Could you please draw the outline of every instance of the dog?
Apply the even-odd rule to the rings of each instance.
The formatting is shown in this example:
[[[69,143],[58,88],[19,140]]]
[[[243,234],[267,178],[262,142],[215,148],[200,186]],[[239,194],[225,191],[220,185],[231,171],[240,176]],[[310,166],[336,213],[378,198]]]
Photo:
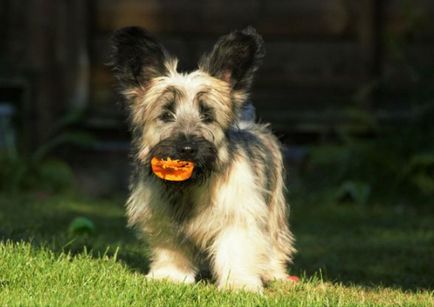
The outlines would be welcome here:
[[[260,292],[269,281],[287,279],[287,265],[291,263],[294,252],[294,239],[288,225],[288,209],[285,197],[284,173],[280,144],[268,127],[243,118],[253,77],[265,55],[262,37],[251,27],[222,36],[210,52],[200,59],[197,70],[190,72],[177,72],[177,61],[144,28],[128,27],[117,30],[112,37],[111,67],[122,94],[127,102],[133,139],[134,169],[130,186],[130,195],[126,204],[129,225],[136,228],[148,243],[151,251],[150,271],[146,276],[153,279],[165,279],[176,282],[193,283],[203,263],[207,264],[219,288]],[[191,179],[180,182],[171,182],[160,179],[150,170],[152,157],[180,159],[193,162],[195,166]]]

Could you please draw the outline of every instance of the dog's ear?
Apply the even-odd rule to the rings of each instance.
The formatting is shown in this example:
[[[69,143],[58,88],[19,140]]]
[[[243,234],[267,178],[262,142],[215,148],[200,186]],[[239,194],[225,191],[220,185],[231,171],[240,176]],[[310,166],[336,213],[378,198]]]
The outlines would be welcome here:
[[[117,79],[123,89],[145,86],[148,81],[156,77],[167,74],[167,69],[165,65],[167,54],[163,47],[144,29],[139,27],[126,27],[118,30],[112,35],[112,51],[109,66],[111,66]]]
[[[199,67],[213,76],[229,83],[234,90],[241,90],[248,91],[251,85],[253,78],[255,72],[261,64],[265,53],[262,37],[257,33],[255,29],[250,26],[240,31],[235,31],[222,37],[218,40],[210,54],[203,57],[199,63]]]

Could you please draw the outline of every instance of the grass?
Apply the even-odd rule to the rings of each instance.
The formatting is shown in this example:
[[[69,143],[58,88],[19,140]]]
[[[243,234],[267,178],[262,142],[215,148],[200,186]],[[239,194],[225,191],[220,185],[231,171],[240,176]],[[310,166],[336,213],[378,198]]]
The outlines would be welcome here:
[[[292,212],[292,226],[297,239],[298,254],[291,269],[291,274],[302,276],[302,281],[294,286],[289,283],[274,283],[267,288],[263,296],[247,293],[219,292],[210,281],[202,281],[193,286],[177,285],[161,282],[147,282],[143,276],[148,268],[146,246],[137,240],[132,231],[127,229],[121,200],[91,200],[69,195],[47,195],[40,193],[28,193],[21,195],[0,195],[0,306],[30,305],[121,306],[125,305],[150,306],[376,306],[434,306],[434,261],[434,218],[431,210],[381,206],[359,207],[347,205],[317,205],[295,202]],[[96,227],[94,234],[78,236],[69,233],[68,226],[78,215],[92,219]]]

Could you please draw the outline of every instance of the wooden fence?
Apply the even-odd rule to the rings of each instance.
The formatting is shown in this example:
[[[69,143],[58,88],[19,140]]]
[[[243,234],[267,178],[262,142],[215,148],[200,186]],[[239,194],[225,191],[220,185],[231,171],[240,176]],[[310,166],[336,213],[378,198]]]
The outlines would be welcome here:
[[[182,66],[192,70],[201,53],[210,49],[219,35],[251,24],[263,35],[266,42],[267,55],[263,66],[258,73],[252,96],[259,116],[263,121],[271,122],[274,129],[284,134],[303,133],[317,134],[328,129],[333,129],[350,120],[345,110],[359,103],[386,118],[400,119],[413,95],[420,93],[421,88],[433,87],[434,69],[434,2],[430,0],[362,0],[358,1],[342,0],[212,0],[206,1],[174,0],[100,0],[96,1],[0,0],[0,44],[5,47],[0,54],[7,63],[1,65],[0,77],[4,80],[11,75],[18,79],[29,80],[33,93],[31,105],[40,122],[39,129],[41,135],[60,111],[76,106],[87,107],[90,113],[89,125],[93,127],[118,127],[123,119],[115,102],[112,76],[105,65],[109,38],[113,30],[123,26],[136,25],[145,27],[156,34],[171,52],[180,58]]]

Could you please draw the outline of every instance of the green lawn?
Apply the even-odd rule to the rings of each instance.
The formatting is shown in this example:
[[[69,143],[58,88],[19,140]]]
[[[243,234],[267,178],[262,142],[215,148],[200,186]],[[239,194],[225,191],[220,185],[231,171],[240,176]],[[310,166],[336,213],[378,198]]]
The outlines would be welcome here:
[[[276,283],[267,288],[263,296],[246,293],[219,292],[210,281],[202,281],[193,286],[178,285],[145,281],[144,275],[148,268],[146,247],[136,239],[132,231],[126,229],[122,200],[92,200],[65,195],[28,194],[21,195],[0,195],[0,306],[30,305],[122,306],[126,305],[149,306],[289,306],[335,306],[376,305],[405,306],[434,306],[434,217],[431,210],[394,207],[379,207],[359,208],[348,205],[319,205],[294,201],[291,219],[299,252],[290,273],[303,277],[296,286],[289,283]],[[89,236],[76,236],[68,232],[69,223],[79,215],[91,219],[96,226],[94,234]]]

